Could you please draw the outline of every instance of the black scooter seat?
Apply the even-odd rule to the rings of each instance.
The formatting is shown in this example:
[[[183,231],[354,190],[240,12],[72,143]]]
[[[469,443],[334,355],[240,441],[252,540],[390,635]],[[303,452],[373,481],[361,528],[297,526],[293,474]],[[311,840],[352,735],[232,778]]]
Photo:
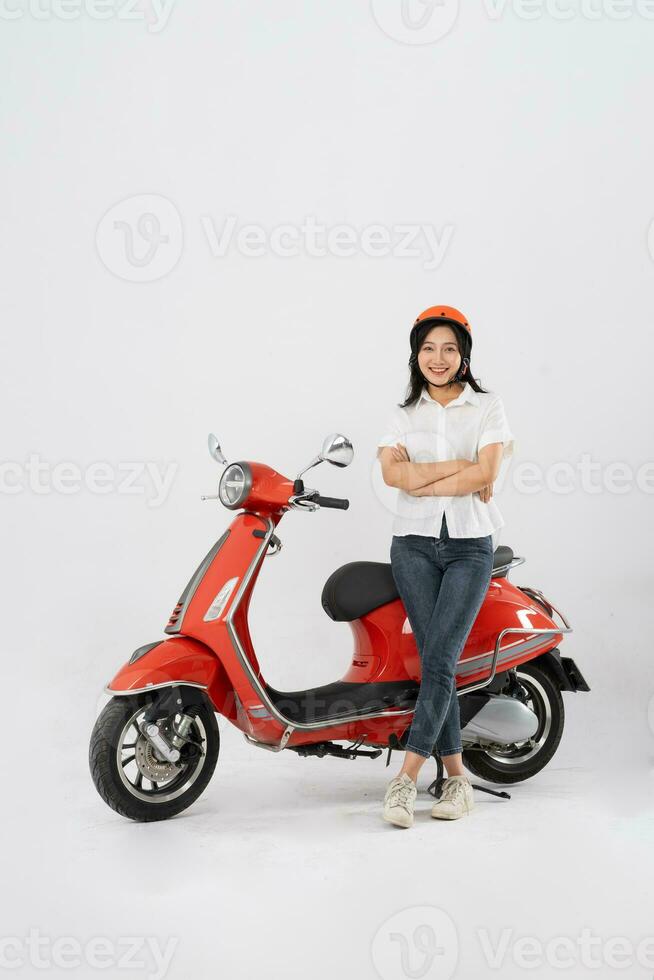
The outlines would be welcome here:
[[[321,602],[326,613],[334,621],[352,621],[400,597],[393,577],[390,563],[360,561],[345,564],[330,575],[323,588]],[[509,563],[513,558],[513,550],[507,546],[499,546],[494,552],[493,569],[497,569]]]

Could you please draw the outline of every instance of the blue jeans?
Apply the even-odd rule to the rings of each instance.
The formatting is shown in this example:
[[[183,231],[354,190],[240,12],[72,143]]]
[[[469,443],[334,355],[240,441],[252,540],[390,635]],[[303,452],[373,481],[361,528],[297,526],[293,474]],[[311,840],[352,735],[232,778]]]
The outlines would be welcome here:
[[[493,554],[492,535],[474,538],[449,538],[444,514],[439,537],[417,535],[393,536],[390,552],[392,573],[410,623],[420,657],[422,672],[419,693],[405,748],[427,758],[436,751],[441,757],[462,752],[459,706],[455,678],[457,664],[491,581]]]

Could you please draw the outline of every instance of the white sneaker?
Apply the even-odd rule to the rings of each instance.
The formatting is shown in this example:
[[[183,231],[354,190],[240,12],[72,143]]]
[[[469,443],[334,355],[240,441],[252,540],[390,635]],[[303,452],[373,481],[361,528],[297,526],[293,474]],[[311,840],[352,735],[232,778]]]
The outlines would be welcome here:
[[[400,827],[407,828],[413,825],[413,808],[417,793],[417,785],[406,772],[391,780],[387,788],[384,800],[383,819],[388,822]]]
[[[471,812],[474,806],[474,791],[469,779],[464,775],[457,775],[444,780],[441,798],[433,805],[431,812],[432,817],[443,819],[456,819]]]

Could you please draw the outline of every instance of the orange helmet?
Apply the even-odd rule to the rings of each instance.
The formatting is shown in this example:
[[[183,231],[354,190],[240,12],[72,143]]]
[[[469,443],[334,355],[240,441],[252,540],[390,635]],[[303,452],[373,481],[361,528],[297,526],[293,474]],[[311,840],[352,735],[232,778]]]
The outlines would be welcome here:
[[[418,354],[417,345],[417,337],[419,328],[427,322],[434,326],[443,325],[452,325],[459,336],[459,344],[462,355],[461,364],[456,374],[447,384],[462,380],[469,370],[470,356],[472,345],[472,334],[470,326],[464,314],[460,311],[453,307],[440,305],[427,308],[416,319],[411,329],[410,338],[411,353],[409,364],[413,371],[417,371]]]
[[[433,321],[434,326],[441,324],[446,325],[450,324],[455,325],[466,330],[470,338],[470,347],[472,343],[472,337],[471,328],[467,319],[462,312],[451,306],[439,305],[441,306],[433,306],[428,308],[418,315],[411,329],[410,340],[411,349],[414,355],[417,355],[416,346],[416,338],[418,326],[428,321]]]
[[[420,313],[415,321],[414,326],[427,320],[432,320],[443,322],[454,322],[465,328],[471,336],[471,329],[467,319],[462,312],[451,306],[432,306]]]

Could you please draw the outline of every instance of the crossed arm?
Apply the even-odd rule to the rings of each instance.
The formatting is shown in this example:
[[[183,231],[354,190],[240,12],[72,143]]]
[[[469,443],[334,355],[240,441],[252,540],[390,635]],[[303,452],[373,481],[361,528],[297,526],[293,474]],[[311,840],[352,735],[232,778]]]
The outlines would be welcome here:
[[[488,503],[492,495],[494,482],[499,472],[503,448],[503,443],[495,443],[485,446],[479,451],[477,463],[464,459],[432,463],[414,463],[410,461],[405,447],[398,443],[396,447],[384,447],[379,451],[384,481],[387,485],[397,487],[414,496],[458,496],[478,492],[481,500]]]

